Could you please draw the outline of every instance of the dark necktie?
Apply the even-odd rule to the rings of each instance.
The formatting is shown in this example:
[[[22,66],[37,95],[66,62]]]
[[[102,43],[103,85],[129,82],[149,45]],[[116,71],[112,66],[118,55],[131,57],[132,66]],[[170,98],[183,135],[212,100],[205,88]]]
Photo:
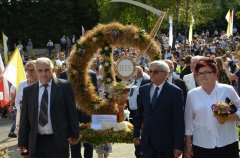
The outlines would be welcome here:
[[[156,87],[152,98],[151,106],[154,107],[156,103],[157,100],[159,87]]]
[[[130,92],[130,96],[132,96],[135,88],[131,88]],[[134,85],[138,84],[137,83],[137,81],[135,79]]]
[[[48,84],[44,84],[46,85],[42,85],[44,86],[44,90],[41,100],[40,112],[39,117],[39,123],[43,128],[48,122],[48,92],[47,90]]]

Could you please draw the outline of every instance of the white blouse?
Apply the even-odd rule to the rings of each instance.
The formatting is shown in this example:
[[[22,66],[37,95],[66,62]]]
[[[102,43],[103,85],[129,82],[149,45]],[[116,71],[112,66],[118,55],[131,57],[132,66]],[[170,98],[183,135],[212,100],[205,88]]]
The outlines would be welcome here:
[[[222,147],[232,143],[238,141],[238,137],[236,127],[236,122],[227,122],[223,124],[219,124],[217,120],[213,114],[211,107],[214,103],[221,102],[225,102],[226,97],[232,100],[237,108],[236,114],[240,116],[240,101],[238,96],[233,87],[229,85],[217,83],[214,88],[210,95],[205,92],[201,86],[193,89],[188,92],[186,103],[185,112],[185,135],[193,136],[193,144],[200,147],[209,149],[217,147]]]

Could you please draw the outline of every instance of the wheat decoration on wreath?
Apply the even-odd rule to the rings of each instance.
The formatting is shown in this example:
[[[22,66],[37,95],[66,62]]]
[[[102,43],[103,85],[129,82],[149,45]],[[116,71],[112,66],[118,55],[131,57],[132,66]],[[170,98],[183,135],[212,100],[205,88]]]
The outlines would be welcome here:
[[[112,48],[118,48],[122,47],[125,48],[132,47],[142,52],[149,46],[147,53],[150,59],[151,60],[160,59],[161,55],[159,44],[155,41],[149,38],[149,35],[148,35],[135,26],[131,25],[123,25],[117,22],[114,22],[109,24],[100,24],[87,33],[86,37],[81,38],[73,47],[68,61],[67,67],[68,77],[71,81],[73,86],[76,102],[78,107],[85,111],[89,114],[116,114],[118,110],[115,103],[109,98],[102,99],[98,97],[97,93],[95,92],[95,88],[92,84],[89,75],[89,69],[90,63],[95,54],[99,51],[103,59],[103,63],[102,61],[104,72],[103,77],[104,83],[113,86],[116,84],[115,77],[115,73],[113,67],[113,57]]]

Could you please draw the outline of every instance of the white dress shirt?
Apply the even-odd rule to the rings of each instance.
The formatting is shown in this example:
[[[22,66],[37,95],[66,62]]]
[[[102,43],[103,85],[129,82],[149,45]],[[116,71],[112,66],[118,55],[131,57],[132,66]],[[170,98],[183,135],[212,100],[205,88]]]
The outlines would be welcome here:
[[[18,90],[16,94],[15,102],[15,106],[17,110],[16,119],[16,128],[17,134],[19,130],[20,120],[21,108],[20,108],[22,100],[23,94],[23,89],[28,86],[29,86],[29,84],[27,80],[26,80],[22,82],[21,82],[18,87]]]
[[[184,75],[183,79],[189,91],[194,88],[196,88],[196,84],[193,73],[191,73],[187,75]]]
[[[132,96],[129,96],[129,108],[132,110],[137,110],[137,97],[139,93],[139,88],[143,79],[144,78],[139,78],[139,79],[135,81],[138,82],[134,85],[137,87],[134,87]]]
[[[159,87],[158,93],[158,97],[160,93],[165,82],[165,80],[163,83],[158,86],[157,86],[153,83],[151,88],[150,91],[150,102],[152,102],[152,98],[154,94],[156,86],[157,87]]]
[[[17,94],[16,92],[15,104],[17,111],[20,112],[20,107],[23,95],[23,89],[28,86],[29,86],[29,84],[27,80],[25,81],[24,81],[19,84]]]
[[[50,100],[51,102],[50,98],[51,100],[50,94],[51,96],[51,91],[52,79],[48,84],[47,90],[48,92],[48,121],[46,125],[42,127],[39,123],[38,126],[38,133],[41,134],[53,134],[53,132],[51,120],[50,111]],[[42,96],[44,92],[44,88],[43,84],[41,84],[40,80],[39,82],[39,88],[38,103],[38,118],[39,118],[41,103]]]
[[[217,147],[222,147],[232,143],[238,141],[238,137],[236,129],[236,122],[227,122],[223,124],[219,124],[217,120],[213,114],[211,107],[214,104],[218,102],[225,102],[226,97],[233,101],[237,109],[236,114],[240,116],[240,101],[238,96],[233,87],[229,85],[225,84],[216,83],[214,88],[210,95],[205,92],[201,86],[193,89],[188,92],[186,103],[185,112],[185,134],[193,137],[193,144],[200,147],[209,149]]]

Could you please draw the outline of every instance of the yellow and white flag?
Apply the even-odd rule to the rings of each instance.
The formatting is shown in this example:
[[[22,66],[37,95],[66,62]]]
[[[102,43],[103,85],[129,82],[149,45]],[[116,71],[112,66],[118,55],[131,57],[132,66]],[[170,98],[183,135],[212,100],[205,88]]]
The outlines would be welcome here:
[[[189,43],[191,44],[193,40],[193,31],[194,19],[192,15],[192,19],[190,24],[189,33]]]
[[[25,80],[26,80],[26,75],[25,73],[23,64],[21,56],[17,46],[8,64],[5,69],[4,74],[3,72],[3,77],[7,79],[10,83],[16,87],[17,90],[18,88],[19,83]]]
[[[8,37],[2,32],[3,41],[4,55],[4,63],[7,64],[8,60],[8,46],[7,45]]]
[[[231,11],[229,10],[225,18],[226,19],[228,23],[227,32],[227,37],[231,36],[232,34],[233,36],[233,11]]]

